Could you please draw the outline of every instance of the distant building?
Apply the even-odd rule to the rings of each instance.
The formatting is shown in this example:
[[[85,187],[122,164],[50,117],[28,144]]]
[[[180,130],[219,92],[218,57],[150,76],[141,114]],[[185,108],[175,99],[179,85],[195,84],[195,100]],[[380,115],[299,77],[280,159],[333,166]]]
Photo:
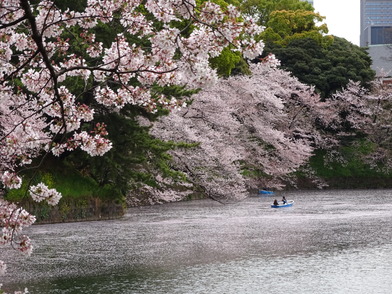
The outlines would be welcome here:
[[[392,0],[361,0],[361,10],[360,23],[361,27],[360,40],[360,46],[366,47],[364,46],[387,44],[392,44]]]
[[[368,47],[369,54],[372,59],[372,67],[376,72],[377,76],[392,76],[392,0],[361,0],[360,31],[360,47]]]

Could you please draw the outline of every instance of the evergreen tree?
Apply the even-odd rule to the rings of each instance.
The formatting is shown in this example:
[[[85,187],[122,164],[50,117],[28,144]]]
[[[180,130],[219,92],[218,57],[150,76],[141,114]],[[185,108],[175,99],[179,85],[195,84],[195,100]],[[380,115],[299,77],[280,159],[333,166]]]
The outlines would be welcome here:
[[[334,42],[329,46],[325,48],[321,46],[318,42],[311,38],[293,40],[286,46],[271,44],[267,45],[265,49],[265,54],[274,53],[281,62],[283,68],[291,72],[302,82],[310,85],[314,85],[323,98],[329,97],[338,90],[347,85],[350,80],[361,82],[361,85],[368,88],[375,75],[374,71],[370,67],[371,63],[371,59],[368,54],[364,49],[357,46],[342,38],[334,37]]]

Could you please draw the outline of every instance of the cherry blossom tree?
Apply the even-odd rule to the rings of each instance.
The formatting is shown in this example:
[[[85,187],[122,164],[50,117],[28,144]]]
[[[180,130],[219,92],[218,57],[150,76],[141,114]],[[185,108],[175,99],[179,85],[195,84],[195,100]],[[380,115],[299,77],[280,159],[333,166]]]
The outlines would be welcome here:
[[[392,86],[389,84],[384,84],[382,79],[375,81],[371,93],[369,94],[370,106],[372,110],[371,124],[368,125],[367,130],[368,138],[376,147],[374,151],[366,156],[365,160],[373,167],[386,173],[390,172],[392,169],[392,139],[391,135],[392,131]]]
[[[217,200],[226,201],[247,197],[250,188],[269,187],[279,188],[285,183],[296,185],[296,179],[289,175],[298,169],[314,182],[314,185],[321,188],[328,185],[307,162],[315,150],[322,150],[325,169],[337,162],[344,166],[352,156],[372,168],[386,173],[390,171],[392,166],[390,147],[392,86],[375,81],[371,91],[362,87],[359,82],[350,81],[344,89],[336,93],[329,99],[325,100],[315,93],[313,88],[301,83],[287,72],[270,65],[279,63],[271,54],[259,65],[252,66],[252,76],[236,76],[221,80],[213,87],[202,91],[194,97],[192,105],[161,119],[152,130],[153,135],[165,140],[183,141],[198,144],[197,148],[187,148],[177,149],[171,152],[176,168],[186,173],[193,189],[201,187],[204,193]],[[352,153],[346,154],[344,147],[349,147]]]
[[[323,137],[328,144],[323,144],[319,149],[317,161],[322,162],[323,169],[332,169],[338,167],[350,169],[354,165],[354,170],[348,172],[361,176],[362,171],[375,173],[384,176],[391,173],[392,161],[391,162],[390,126],[392,119],[390,110],[391,108],[391,97],[392,89],[388,84],[384,84],[379,80],[375,80],[370,90],[361,86],[359,82],[350,81],[345,88],[337,92],[324,102],[323,115],[318,118],[317,123]]]
[[[334,131],[337,140],[343,140],[347,142],[347,138],[351,138],[350,144],[359,145],[361,141],[366,143],[368,147],[365,152],[360,156],[362,160],[374,169],[387,173],[391,170],[392,166],[391,142],[390,137],[392,117],[391,118],[392,87],[388,84],[384,84],[381,79],[374,81],[371,90],[361,87],[359,82],[354,82],[350,81],[346,88],[336,93],[329,102],[330,108],[336,111],[328,116],[329,121],[326,126]]]
[[[366,127],[371,121],[373,110],[370,106],[370,97],[367,95],[368,91],[360,85],[360,82],[349,81],[349,82],[343,90],[332,95],[332,97],[327,100],[329,106],[330,112],[329,114],[325,116],[325,121],[326,125],[324,127],[332,130],[339,136],[343,136],[346,134],[351,134],[356,131],[365,131]]]
[[[244,57],[252,59],[261,53],[264,44],[253,39],[262,29],[250,18],[243,18],[234,6],[229,5],[224,9],[210,1],[203,1],[198,7],[195,0],[175,0],[171,1],[157,0],[88,0],[84,11],[60,10],[53,1],[4,0],[0,2],[0,175],[3,186],[8,189],[19,188],[23,182],[19,172],[21,168],[32,163],[32,159],[49,152],[57,156],[79,148],[92,156],[99,156],[111,149],[111,142],[106,138],[107,132],[104,124],[97,124],[90,128],[83,127],[93,121],[95,112],[94,105],[101,105],[111,111],[117,111],[126,105],[137,105],[153,112],[159,107],[176,108],[184,105],[184,101],[154,91],[154,86],[178,85],[188,88],[198,88],[213,84],[217,78],[217,74],[209,65],[209,59],[218,56],[223,49],[229,47],[242,53]],[[34,223],[34,217],[15,205],[0,199],[0,225],[3,229],[0,240],[2,244],[10,244],[24,252],[30,253],[32,248],[28,239],[20,234],[23,227]],[[45,200],[54,206],[62,195],[42,184],[30,187],[29,192],[35,201]],[[97,37],[96,28],[103,25],[112,25],[118,29],[107,46]],[[5,267],[0,261],[0,272],[4,271]],[[82,89],[73,87],[75,83],[82,85]]]
[[[221,201],[247,198],[249,188],[257,188],[261,185],[278,188],[282,186],[282,179],[307,161],[316,145],[321,145],[323,140],[315,126],[315,120],[321,115],[324,104],[312,88],[301,83],[288,72],[276,68],[277,61],[270,55],[265,62],[252,66],[252,76],[237,76],[220,80],[215,86],[204,90],[194,97],[192,105],[161,119],[152,129],[152,134],[162,139],[198,143],[198,147],[177,149],[171,152],[176,167],[185,173],[192,184],[202,188],[207,195]]]

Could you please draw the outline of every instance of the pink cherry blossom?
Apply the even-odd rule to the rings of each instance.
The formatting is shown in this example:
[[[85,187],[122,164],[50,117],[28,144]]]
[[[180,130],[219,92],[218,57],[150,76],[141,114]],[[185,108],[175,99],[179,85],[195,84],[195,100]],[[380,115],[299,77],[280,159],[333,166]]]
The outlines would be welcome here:
[[[53,206],[57,205],[62,196],[61,193],[58,192],[54,189],[50,189],[45,185],[46,184],[40,183],[35,186],[31,186],[29,190],[30,195],[33,199],[33,200],[37,202],[41,202],[42,200],[46,200],[48,204]]]
[[[197,147],[189,149],[176,149],[171,152],[177,168],[187,174],[188,178],[195,186],[202,187],[204,192],[212,198],[225,201],[247,197],[249,188],[258,188],[264,180],[263,185],[281,187],[283,178],[305,163],[313,153],[314,143],[323,140],[312,123],[323,105],[320,101],[320,97],[309,86],[302,84],[289,73],[276,68],[276,61],[272,55],[267,62],[252,66],[252,76],[238,76],[220,80],[215,86],[204,90],[195,96],[192,105],[185,109],[174,112],[170,115],[161,119],[152,129],[152,134],[162,139],[193,143],[199,143]],[[263,179],[256,177],[244,177],[243,170],[260,170],[264,175]]]
[[[19,188],[22,183],[22,178],[18,171],[46,152],[50,152],[57,156],[79,148],[92,156],[101,156],[113,147],[107,137],[106,127],[100,125],[91,133],[82,130],[82,125],[93,120],[96,111],[92,106],[81,101],[87,91],[94,100],[110,111],[117,111],[126,105],[137,105],[155,113],[158,107],[177,109],[186,105],[186,101],[152,93],[151,88],[155,85],[178,85],[190,89],[214,85],[217,80],[216,71],[209,66],[209,58],[218,56],[225,47],[242,52],[246,58],[253,58],[261,53],[264,44],[253,40],[262,29],[252,19],[243,17],[235,7],[230,5],[225,9],[207,0],[200,5],[193,0],[146,0],[88,0],[85,11],[59,10],[53,1],[3,0],[0,4],[0,152],[0,179],[6,189]],[[28,238],[20,234],[23,224],[18,222],[24,218],[24,213],[1,199],[1,210],[11,209],[12,213],[0,215],[0,221],[4,230],[2,242],[18,244],[15,248],[26,253],[31,253],[31,244]],[[94,30],[98,23],[110,24],[115,21],[122,26],[122,34],[118,34],[112,43],[105,47],[103,43],[97,42]],[[45,200],[51,205],[57,205],[61,194],[41,183],[30,187],[29,191],[32,198],[37,201]],[[87,58],[72,51],[72,40],[64,38],[65,33],[79,30],[83,28],[77,39],[81,48],[86,48]],[[86,86],[78,94],[65,86],[70,78],[81,80]],[[193,30],[187,36],[173,25],[173,21],[182,21]],[[143,41],[134,43],[125,34],[130,34],[137,38],[144,38],[150,42],[147,49]],[[142,12],[146,11],[163,25],[159,29]],[[9,227],[9,221],[16,215],[20,216],[13,226]]]

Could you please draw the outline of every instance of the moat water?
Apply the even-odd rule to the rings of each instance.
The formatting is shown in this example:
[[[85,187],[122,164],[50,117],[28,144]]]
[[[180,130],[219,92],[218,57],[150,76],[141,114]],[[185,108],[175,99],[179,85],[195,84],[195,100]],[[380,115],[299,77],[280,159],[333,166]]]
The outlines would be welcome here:
[[[27,258],[8,248],[1,248],[0,257],[8,263],[8,273],[0,279],[4,290],[20,290],[27,287],[32,294],[49,294],[53,293],[70,294],[129,293],[142,294],[251,294],[256,293],[289,294],[388,294],[392,292],[392,190],[340,190],[336,191],[302,191],[279,193],[275,196],[251,197],[237,204],[223,205],[211,200],[202,200],[130,209],[122,219],[109,221],[38,225],[29,228],[28,233],[35,245],[33,254]],[[280,199],[283,194],[289,199],[295,200],[294,207],[274,209],[269,206],[275,197]]]

